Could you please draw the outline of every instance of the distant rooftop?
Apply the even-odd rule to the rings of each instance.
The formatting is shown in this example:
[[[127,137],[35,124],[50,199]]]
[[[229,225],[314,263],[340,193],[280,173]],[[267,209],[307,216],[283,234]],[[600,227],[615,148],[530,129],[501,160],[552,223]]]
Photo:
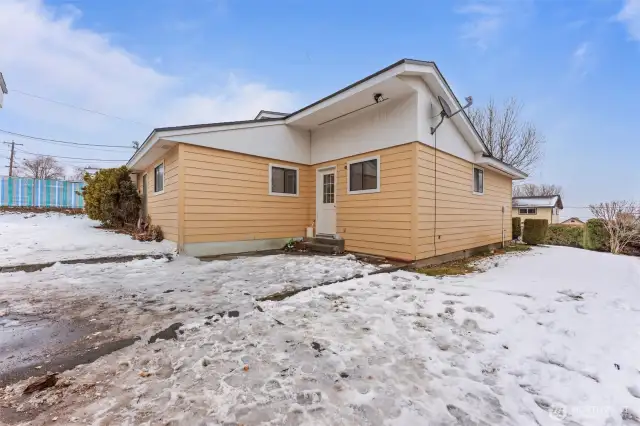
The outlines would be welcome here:
[[[550,196],[540,196],[518,197],[512,197],[512,207],[554,207],[563,208],[562,201],[560,195],[554,195]]]

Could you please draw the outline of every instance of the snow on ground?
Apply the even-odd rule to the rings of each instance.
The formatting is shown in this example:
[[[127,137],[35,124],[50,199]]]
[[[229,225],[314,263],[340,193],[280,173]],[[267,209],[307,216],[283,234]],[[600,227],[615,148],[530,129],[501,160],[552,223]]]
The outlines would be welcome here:
[[[145,259],[122,263],[57,265],[32,273],[20,272],[0,274],[0,293],[8,312],[30,315],[46,314],[50,316],[65,318],[90,317],[112,322],[115,315],[120,321],[120,332],[136,333],[163,317],[181,320],[202,312],[200,317],[233,309],[243,313],[253,309],[255,299],[288,290],[314,286],[324,282],[348,278],[377,270],[374,266],[356,261],[354,256],[306,256],[275,255],[260,257],[243,257],[226,261],[219,260],[206,262],[187,256],[178,256],[175,260],[159,259]],[[151,329],[148,334],[158,330]]]
[[[306,291],[279,302],[259,302],[261,310],[245,310],[237,317],[205,319],[202,312],[187,311],[180,314],[189,321],[176,341],[142,342],[62,375],[63,386],[33,396],[23,404],[54,404],[54,412],[41,416],[31,424],[50,424],[55,414],[60,424],[251,424],[448,425],[604,425],[628,425],[640,423],[640,259],[561,247],[541,247],[523,255],[501,257],[484,272],[461,277],[436,278],[403,271],[364,277]],[[144,280],[156,273],[160,282],[179,281],[201,296],[174,301],[203,308],[214,299],[209,290],[229,291],[236,285],[257,288],[254,294],[278,289],[277,270],[231,273],[222,285],[214,278],[220,265],[181,267],[186,277],[178,280],[178,262],[133,261],[129,275],[112,264],[113,282],[101,293],[95,290],[100,284],[90,286],[90,293],[108,305],[120,303],[113,293],[137,291],[135,284],[122,284],[133,279],[155,297],[185,297],[159,291],[167,287]],[[80,274],[70,276],[69,285],[89,285]],[[7,388],[6,397],[21,392],[22,384]],[[61,277],[51,281],[57,289],[65,287]],[[44,275],[34,282],[44,287]],[[63,265],[49,269],[55,275]],[[200,280],[206,267],[212,269]]]
[[[0,266],[40,263],[70,259],[112,256],[142,254],[168,253],[175,250],[175,244],[169,241],[158,242],[141,242],[134,240],[129,236],[94,228],[100,223],[89,219],[84,215],[67,215],[59,213],[13,213],[5,212],[0,214]]]

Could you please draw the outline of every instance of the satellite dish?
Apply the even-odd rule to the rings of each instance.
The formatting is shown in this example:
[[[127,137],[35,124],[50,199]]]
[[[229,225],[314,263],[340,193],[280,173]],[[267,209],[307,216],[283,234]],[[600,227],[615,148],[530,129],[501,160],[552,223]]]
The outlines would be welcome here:
[[[442,110],[440,114],[445,117],[451,117],[452,115],[452,111],[450,107],[446,101],[442,96],[438,96],[438,100],[441,106]]]
[[[439,114],[440,118],[440,122],[434,127],[431,127],[431,134],[433,135],[441,124],[442,124],[445,118],[451,118],[466,109],[472,105],[473,100],[471,96],[465,98],[467,104],[455,112],[452,111],[451,108],[446,101],[442,96],[438,96],[437,98],[440,105],[442,109]]]

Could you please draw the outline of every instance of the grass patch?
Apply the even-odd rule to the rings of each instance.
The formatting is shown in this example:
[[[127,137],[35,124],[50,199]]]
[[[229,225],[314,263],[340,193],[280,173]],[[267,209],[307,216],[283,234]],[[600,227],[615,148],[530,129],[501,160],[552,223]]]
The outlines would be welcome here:
[[[503,249],[497,249],[493,252],[488,251],[477,254],[465,259],[461,259],[436,265],[413,269],[417,272],[430,276],[434,276],[438,277],[443,276],[456,276],[469,274],[478,271],[472,264],[473,262],[496,255],[515,252],[525,252],[531,250],[531,247],[525,244],[514,244],[516,245],[507,246]]]
[[[423,268],[417,268],[416,272],[430,276],[440,276],[463,275],[471,273],[477,271],[474,267],[469,264],[473,259],[466,259],[463,261],[457,261],[444,264],[436,265]]]
[[[504,249],[505,253],[518,252],[522,252],[529,251],[531,250],[531,246],[524,244],[516,244],[508,246],[507,245]]]

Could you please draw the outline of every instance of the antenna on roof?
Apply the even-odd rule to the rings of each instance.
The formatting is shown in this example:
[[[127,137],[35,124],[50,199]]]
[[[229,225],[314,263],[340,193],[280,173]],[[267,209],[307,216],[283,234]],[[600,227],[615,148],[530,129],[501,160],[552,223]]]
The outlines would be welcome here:
[[[441,108],[440,116],[441,118],[438,124],[434,127],[430,127],[430,133],[433,135],[444,120],[446,118],[450,118],[456,115],[471,106],[473,102],[472,96],[465,97],[466,105],[454,112],[452,112],[451,108],[446,101],[442,96],[438,96],[438,100],[440,104]]]

